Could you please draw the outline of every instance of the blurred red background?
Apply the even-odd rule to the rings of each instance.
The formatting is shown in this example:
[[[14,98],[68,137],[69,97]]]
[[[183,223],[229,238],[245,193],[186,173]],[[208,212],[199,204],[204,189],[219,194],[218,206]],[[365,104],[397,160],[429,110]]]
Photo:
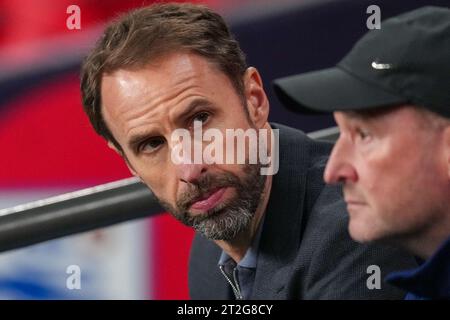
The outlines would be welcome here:
[[[72,188],[81,188],[128,177],[130,174],[120,158],[108,149],[104,141],[95,134],[82,110],[80,99],[78,73],[72,70],[47,77],[41,76],[24,86],[29,80],[18,78],[18,85],[13,85],[4,100],[0,102],[0,146],[2,153],[0,160],[0,188],[20,190],[30,188],[56,188],[68,185]],[[46,64],[51,59],[64,59],[67,52],[66,43],[75,52],[84,53],[93,43],[98,32],[107,20],[130,8],[148,4],[154,1],[82,0],[75,1],[61,0],[38,0],[16,1],[0,0],[0,76],[20,74]],[[189,249],[193,234],[192,230],[183,226],[166,214],[149,219],[149,232],[151,272],[149,282],[149,297],[156,299],[188,299],[187,274]],[[66,26],[67,6],[77,4],[81,10],[81,30],[68,30]],[[233,5],[233,1],[199,1],[217,9],[223,9]]]

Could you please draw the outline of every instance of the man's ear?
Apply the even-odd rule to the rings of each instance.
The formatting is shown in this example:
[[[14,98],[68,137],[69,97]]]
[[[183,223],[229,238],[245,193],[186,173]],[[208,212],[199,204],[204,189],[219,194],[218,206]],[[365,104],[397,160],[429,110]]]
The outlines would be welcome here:
[[[126,156],[122,151],[117,149],[113,142],[109,141],[108,142],[108,147],[115,151],[117,153],[124,159],[125,163],[127,166],[129,170],[133,176],[138,176],[136,172],[133,168],[131,164],[129,162]]]
[[[246,71],[244,75],[244,81],[245,93],[249,115],[250,119],[254,125],[258,128],[262,127],[267,123],[269,112],[269,105],[267,97],[265,92],[263,88],[263,83],[259,73],[255,67],[249,67]]]

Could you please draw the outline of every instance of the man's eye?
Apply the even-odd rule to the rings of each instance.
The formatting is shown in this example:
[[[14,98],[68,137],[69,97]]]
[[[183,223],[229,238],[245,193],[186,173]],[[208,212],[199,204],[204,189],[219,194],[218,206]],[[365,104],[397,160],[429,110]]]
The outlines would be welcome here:
[[[198,121],[202,123],[206,122],[210,116],[210,114],[206,112],[201,112],[197,114],[192,118],[192,122]]]
[[[360,138],[362,140],[366,140],[370,138],[370,132],[366,130],[361,128],[357,128],[356,131],[358,138]]]
[[[164,139],[160,137],[155,137],[157,138],[152,138],[142,143],[139,147],[139,151],[145,153],[149,153],[153,152],[157,149],[164,143]]]

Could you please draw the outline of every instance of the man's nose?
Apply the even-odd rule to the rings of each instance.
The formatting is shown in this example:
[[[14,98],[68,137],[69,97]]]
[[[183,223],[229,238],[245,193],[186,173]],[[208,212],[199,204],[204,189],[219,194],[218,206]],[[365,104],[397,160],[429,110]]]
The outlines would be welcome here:
[[[177,177],[182,181],[186,183],[188,183],[195,184],[207,171],[206,165],[202,164],[186,163],[183,163],[176,165],[176,169]]]
[[[175,151],[172,155],[172,159],[175,171],[178,179],[186,183],[196,183],[207,171],[207,166],[201,158],[197,159],[189,152],[186,152],[187,149],[184,149],[184,152],[179,153]]]
[[[352,153],[342,140],[339,138],[334,147],[327,164],[324,173],[324,179],[327,184],[333,184],[350,182],[356,182],[357,178],[358,178],[357,173],[351,162]]]

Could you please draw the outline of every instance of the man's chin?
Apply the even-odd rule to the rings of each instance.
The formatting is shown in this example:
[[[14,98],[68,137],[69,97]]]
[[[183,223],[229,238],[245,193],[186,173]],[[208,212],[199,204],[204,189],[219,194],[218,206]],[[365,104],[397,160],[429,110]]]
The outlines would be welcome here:
[[[181,213],[179,212],[174,214],[172,210],[171,214],[173,217],[184,225],[188,227],[193,227],[195,230],[195,226],[198,225],[208,223],[213,223],[211,221],[226,210],[217,207],[211,210],[204,211],[202,210],[191,210]]]
[[[223,208],[219,211],[217,207],[214,212],[210,212],[208,216],[203,219],[190,220],[190,225],[199,233],[211,240],[222,240],[227,241],[235,239],[240,233],[248,229],[253,218],[252,214],[244,209],[235,209]]]
[[[349,233],[352,239],[360,243],[366,243],[372,240],[368,230],[368,226],[365,225],[352,216],[350,220],[348,228]]]
[[[359,221],[354,221],[357,220],[353,218],[350,221],[348,228],[349,233],[352,239],[357,242],[362,243],[380,242],[385,238],[381,231],[377,229],[374,225],[370,223],[366,223]]]

